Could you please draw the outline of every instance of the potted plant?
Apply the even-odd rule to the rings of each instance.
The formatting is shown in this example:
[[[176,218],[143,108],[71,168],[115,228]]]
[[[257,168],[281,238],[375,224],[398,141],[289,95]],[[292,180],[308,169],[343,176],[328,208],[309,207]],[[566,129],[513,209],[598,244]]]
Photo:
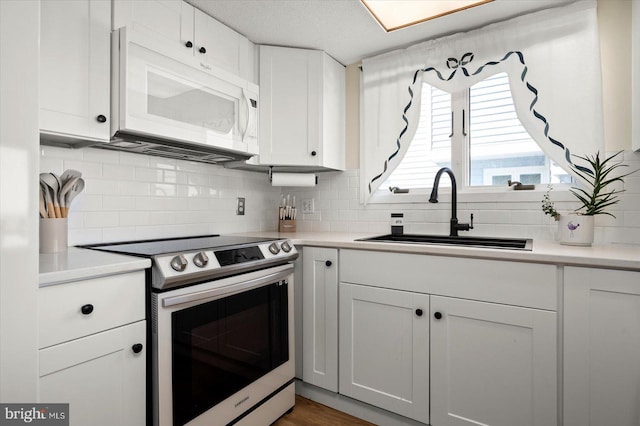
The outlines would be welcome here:
[[[587,172],[572,165],[572,170],[583,180],[584,186],[571,188],[570,192],[578,199],[581,204],[572,215],[559,215],[549,197],[549,189],[543,198],[543,211],[553,217],[558,223],[558,239],[561,244],[572,245],[590,246],[593,242],[594,226],[594,215],[607,215],[615,217],[608,209],[619,202],[618,196],[624,189],[609,188],[611,184],[618,182],[623,183],[625,177],[636,171],[614,176],[613,172],[622,167],[627,167],[627,165],[613,160],[624,151],[620,151],[601,160],[599,152],[592,156],[575,156],[589,164],[592,174]]]

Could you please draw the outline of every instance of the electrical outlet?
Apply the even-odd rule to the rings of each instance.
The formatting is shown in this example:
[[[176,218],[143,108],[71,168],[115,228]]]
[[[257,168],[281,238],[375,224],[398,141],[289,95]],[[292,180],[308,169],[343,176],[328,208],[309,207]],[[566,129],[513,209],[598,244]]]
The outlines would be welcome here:
[[[245,215],[245,199],[244,197],[241,197],[237,198],[237,207],[236,214],[239,215]]]
[[[314,213],[314,200],[313,198],[311,199],[306,199],[302,200],[302,213],[305,214],[309,214]]]

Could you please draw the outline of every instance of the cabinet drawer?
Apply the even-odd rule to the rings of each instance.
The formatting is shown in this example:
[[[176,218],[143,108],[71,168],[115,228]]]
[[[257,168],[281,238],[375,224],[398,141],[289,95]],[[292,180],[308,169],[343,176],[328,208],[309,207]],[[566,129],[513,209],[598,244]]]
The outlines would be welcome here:
[[[40,288],[39,293],[39,348],[42,348],[141,320],[145,318],[145,296],[144,271],[110,276]]]
[[[340,281],[421,293],[447,296],[557,311],[557,266],[551,265],[482,259],[464,258],[356,250],[340,250]]]

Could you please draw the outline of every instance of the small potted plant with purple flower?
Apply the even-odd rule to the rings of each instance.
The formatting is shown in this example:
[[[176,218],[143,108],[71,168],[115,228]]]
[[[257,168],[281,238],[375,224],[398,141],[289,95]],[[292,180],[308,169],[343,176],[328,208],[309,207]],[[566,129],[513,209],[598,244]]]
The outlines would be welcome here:
[[[625,178],[636,171],[623,174],[616,174],[612,172],[629,165],[623,164],[619,161],[613,161],[624,151],[620,151],[602,160],[598,152],[593,156],[575,156],[589,164],[592,173],[588,173],[572,165],[572,169],[583,181],[583,185],[568,190],[578,199],[581,204],[572,214],[562,215],[555,210],[553,202],[549,199],[549,189],[543,197],[542,206],[543,212],[553,217],[558,223],[558,239],[560,244],[586,246],[592,245],[594,233],[594,215],[608,215],[616,218],[608,209],[620,201],[618,195],[625,190],[609,187],[616,182],[623,183]]]

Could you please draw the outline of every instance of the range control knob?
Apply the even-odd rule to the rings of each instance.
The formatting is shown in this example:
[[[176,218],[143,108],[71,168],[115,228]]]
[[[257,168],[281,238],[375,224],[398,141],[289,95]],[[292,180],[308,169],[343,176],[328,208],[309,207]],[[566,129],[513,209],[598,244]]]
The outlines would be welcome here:
[[[184,255],[178,255],[173,258],[170,262],[170,266],[176,271],[181,272],[185,270],[188,263],[187,260]]]
[[[286,253],[288,253],[290,252],[292,248],[288,241],[284,241],[281,245],[281,249]]]
[[[280,248],[278,247],[277,243],[273,242],[275,243],[271,243],[268,248],[269,248],[269,250],[272,254],[276,255],[280,252]]]
[[[203,252],[198,252],[193,258],[193,262],[197,267],[202,268],[206,266],[209,260],[208,256]]]

